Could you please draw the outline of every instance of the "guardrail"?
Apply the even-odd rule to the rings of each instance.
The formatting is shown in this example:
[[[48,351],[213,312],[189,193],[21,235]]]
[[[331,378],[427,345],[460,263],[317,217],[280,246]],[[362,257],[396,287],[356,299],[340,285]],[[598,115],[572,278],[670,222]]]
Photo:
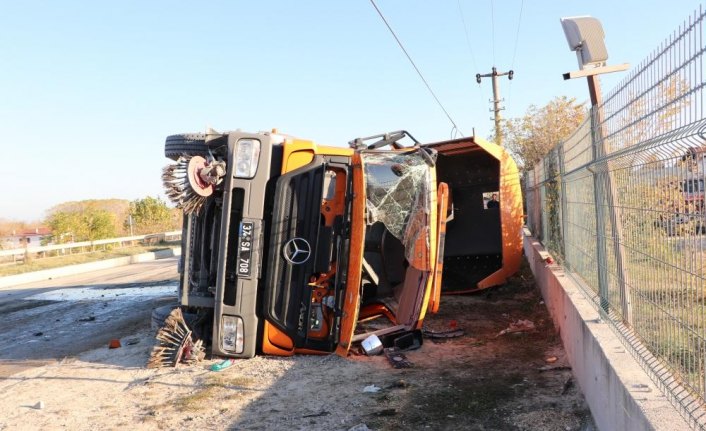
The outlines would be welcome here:
[[[99,245],[120,244],[136,241],[175,241],[181,239],[181,231],[171,231],[169,232],[159,233],[98,240],[59,244],[55,244],[44,246],[20,248],[5,250],[0,250],[0,257],[11,257],[24,256],[27,254],[37,254],[41,255],[53,251],[62,251],[71,253],[73,249],[83,249],[89,247],[92,249]]]

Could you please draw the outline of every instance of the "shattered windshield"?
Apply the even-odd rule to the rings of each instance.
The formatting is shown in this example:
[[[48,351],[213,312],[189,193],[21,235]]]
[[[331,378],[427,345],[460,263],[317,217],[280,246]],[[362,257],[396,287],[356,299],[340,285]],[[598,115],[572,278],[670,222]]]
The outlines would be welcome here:
[[[412,266],[422,270],[428,270],[429,232],[431,200],[431,169],[421,154],[416,152],[361,152],[366,182],[368,223],[382,222],[390,233],[401,241],[405,248],[405,256]]]

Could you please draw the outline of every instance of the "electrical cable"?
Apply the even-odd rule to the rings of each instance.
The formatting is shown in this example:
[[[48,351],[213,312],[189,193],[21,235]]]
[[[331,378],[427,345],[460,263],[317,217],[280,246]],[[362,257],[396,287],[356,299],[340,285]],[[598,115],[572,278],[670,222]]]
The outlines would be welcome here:
[[[516,33],[515,44],[513,51],[513,55],[510,69],[514,71],[514,66],[515,62],[519,39],[522,17],[524,2],[524,0],[521,0],[521,4],[520,9]],[[511,80],[509,86],[508,101],[508,105],[512,99],[512,81]]]
[[[520,9],[518,21],[516,33],[515,44],[513,52],[513,56],[511,64],[511,69],[514,69],[514,65],[516,57],[520,31],[522,18],[523,8],[524,4],[524,0],[521,0],[521,4]]]
[[[457,0],[458,7],[460,16],[462,23],[469,52],[473,64],[474,70],[478,70],[477,64],[476,64],[471,45],[468,31],[467,26],[460,2],[460,0]]]
[[[491,27],[492,43],[493,61],[493,65],[497,64],[496,63],[495,50],[495,40],[494,19],[494,1],[490,0],[491,6]]]
[[[370,0],[371,3],[396,41],[419,76],[439,106],[452,124],[459,132],[463,136],[464,136],[452,118],[430,86],[415,63],[390,25],[378,7],[374,0]]]
[[[469,52],[474,68],[474,72],[478,73],[478,68],[474,57],[467,26],[461,5],[460,0],[457,0],[458,9],[464,31],[465,36]],[[484,101],[480,84],[479,82],[477,86],[478,92],[478,96],[480,100],[480,105],[478,106],[483,106],[485,102]]]

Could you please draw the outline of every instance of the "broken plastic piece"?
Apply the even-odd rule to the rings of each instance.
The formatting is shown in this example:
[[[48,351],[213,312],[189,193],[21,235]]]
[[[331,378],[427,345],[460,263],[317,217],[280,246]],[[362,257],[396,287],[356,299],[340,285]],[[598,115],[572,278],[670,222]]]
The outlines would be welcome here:
[[[218,372],[229,367],[234,363],[231,359],[227,359],[218,363],[211,365],[210,370]]]
[[[527,320],[519,320],[510,324],[509,327],[501,331],[497,336],[500,336],[508,333],[525,332],[533,331],[535,328],[534,322]]]
[[[384,351],[385,355],[392,366],[397,369],[404,368],[409,368],[413,367],[413,363],[409,361],[405,355],[397,348],[385,348]]]
[[[371,356],[380,354],[383,350],[383,345],[379,338],[374,334],[366,338],[361,344],[362,347],[366,355]]]
[[[368,385],[363,388],[363,392],[366,393],[376,393],[381,390],[381,388],[374,385]]]
[[[415,330],[413,331],[408,331],[381,336],[381,341],[384,348],[396,348],[400,351],[414,350],[420,348],[423,343],[422,330]]]

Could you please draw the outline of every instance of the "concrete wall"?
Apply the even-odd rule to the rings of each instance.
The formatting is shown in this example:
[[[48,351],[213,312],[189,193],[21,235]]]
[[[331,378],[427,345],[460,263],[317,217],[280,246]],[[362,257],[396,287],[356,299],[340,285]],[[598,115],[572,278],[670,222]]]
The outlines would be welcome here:
[[[691,429],[688,425],[621,343],[606,322],[601,321],[599,314],[580,289],[556,264],[549,265],[544,261],[549,255],[541,244],[526,231],[524,242],[524,251],[548,309],[560,334],[574,377],[585,397],[597,425],[601,431],[633,430],[640,431],[653,429],[673,431]]]
[[[88,272],[115,267],[181,255],[181,247],[168,249],[135,255],[80,264],[56,268],[9,276],[4,277],[0,277],[0,288],[14,286],[37,281],[47,280],[64,276]]]

